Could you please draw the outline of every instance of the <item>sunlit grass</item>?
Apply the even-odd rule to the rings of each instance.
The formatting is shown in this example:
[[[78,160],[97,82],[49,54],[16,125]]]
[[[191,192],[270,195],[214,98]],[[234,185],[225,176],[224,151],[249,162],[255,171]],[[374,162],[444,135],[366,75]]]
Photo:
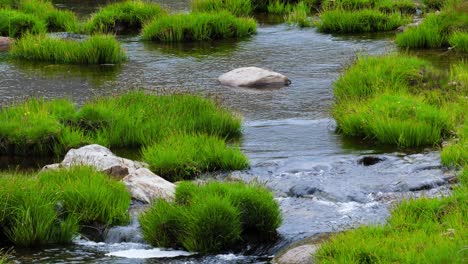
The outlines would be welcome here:
[[[252,4],[251,0],[221,0],[223,1],[217,0],[193,0],[191,3],[191,7],[193,11],[198,12],[214,12],[227,11],[237,16],[247,16],[251,14],[253,10],[254,6]]]
[[[16,58],[34,61],[42,61],[66,64],[114,64],[122,62],[126,59],[125,51],[121,47],[120,43],[112,36],[106,35],[98,35],[92,36],[83,41],[65,40],[48,37],[45,35],[27,35],[15,42],[11,50],[11,55]]]
[[[128,32],[138,32],[146,23],[167,13],[164,9],[161,8],[158,4],[136,0],[132,1],[127,1],[106,5],[100,9],[85,23],[84,27],[86,32],[96,33],[97,32],[104,33],[121,32],[119,31]]]
[[[350,33],[373,32],[377,32],[394,30],[400,26],[410,22],[410,18],[404,16],[398,13],[393,13],[389,14],[370,9],[365,9],[353,11],[349,11],[338,9],[332,10],[323,11],[320,15],[320,21],[317,26],[319,31],[327,33]]]
[[[150,166],[151,170],[167,179],[174,181],[193,178],[203,172],[221,170],[236,170],[245,169],[249,164],[247,159],[242,153],[238,147],[231,146],[227,146],[224,140],[215,137],[203,135],[174,135],[169,137],[157,144],[151,145],[143,149],[143,158]]]
[[[163,201],[157,201],[152,208],[140,217],[140,222],[145,240],[155,246],[164,247],[182,247],[188,250],[202,253],[219,252],[227,249],[233,246],[252,235],[259,236],[264,239],[270,239],[275,238],[277,229],[281,223],[281,215],[278,204],[274,200],[272,194],[262,187],[255,185],[247,185],[243,183],[224,183],[212,182],[200,185],[189,182],[181,182],[176,189],[176,200],[174,204]]]
[[[162,17],[152,22],[144,27],[142,34],[143,39],[165,42],[196,41],[221,39],[238,38],[246,37],[255,33],[257,24],[254,19],[248,18],[237,18],[225,11],[214,13],[202,13],[176,14]]]
[[[40,33],[45,33],[47,28],[47,27],[44,21],[38,17],[34,15],[28,14],[14,10],[6,9],[0,9],[0,35],[5,36],[16,37],[20,37],[27,33],[31,33],[35,34]]]

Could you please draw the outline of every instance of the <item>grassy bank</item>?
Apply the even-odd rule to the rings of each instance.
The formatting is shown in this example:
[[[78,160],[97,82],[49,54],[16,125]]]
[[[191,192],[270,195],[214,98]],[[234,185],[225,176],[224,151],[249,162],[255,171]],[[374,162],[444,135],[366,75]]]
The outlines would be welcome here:
[[[119,42],[113,36],[105,35],[94,35],[83,41],[66,40],[47,37],[46,35],[32,35],[28,34],[15,42],[11,50],[11,55],[15,58],[33,61],[40,61],[67,64],[114,64],[122,62],[126,59],[126,55]]]
[[[162,17],[152,22],[143,28],[142,37],[146,40],[151,40],[165,42],[195,41],[221,39],[240,38],[254,34],[256,31],[256,21],[250,18],[237,18],[228,12],[222,11],[217,13],[200,13],[178,14]]]
[[[31,247],[55,244],[63,244],[70,243],[72,239],[79,231],[81,226],[97,223],[106,225],[123,224],[128,222],[129,216],[127,211],[130,203],[130,196],[122,183],[112,180],[106,175],[94,171],[87,167],[78,167],[69,169],[42,172],[37,175],[0,175],[0,237],[4,238],[6,242],[22,247]]]
[[[468,216],[468,168],[466,167],[459,175],[460,186],[455,187],[451,196],[440,198],[423,198],[404,201],[393,209],[391,217],[385,225],[362,227],[333,236],[330,241],[322,245],[315,256],[317,263],[464,263],[467,259],[466,245],[468,230],[466,223]]]
[[[55,8],[52,3],[46,0],[19,0],[17,6],[18,10],[25,13],[33,15],[44,21],[46,25],[48,32],[74,32],[78,31],[80,26],[78,20],[76,16],[73,12],[66,10],[60,10]]]
[[[233,247],[244,239],[253,234],[262,239],[273,239],[276,235],[276,230],[281,223],[281,215],[278,205],[274,200],[272,194],[262,187],[257,185],[247,185],[243,183],[223,183],[213,182],[199,185],[189,182],[181,182],[176,189],[176,203],[169,203],[165,201],[157,201],[150,210],[139,217],[144,239],[154,246],[175,248],[182,247],[188,250],[202,253],[217,252]]]
[[[403,33],[398,34],[395,41],[398,47],[403,48],[438,48],[447,47],[451,45],[456,49],[465,52],[468,50],[468,46],[467,35],[468,29],[466,25],[468,20],[468,5],[465,1],[459,4],[454,4],[449,0],[440,13],[431,13],[426,16],[421,24],[416,27],[408,28]]]
[[[118,32],[129,33],[140,31],[143,25],[154,19],[166,14],[167,12],[158,5],[153,3],[134,0],[136,1],[126,1],[107,5],[99,9],[99,11],[92,15],[90,19],[84,24],[85,31],[91,33],[114,33]]]
[[[16,37],[20,37],[27,33],[37,34],[38,33],[45,33],[47,28],[45,22],[39,18],[33,15],[21,12],[14,10],[6,9],[0,10],[0,35],[3,36]]]
[[[173,181],[188,179],[192,178],[202,172],[222,170],[239,170],[248,167],[249,163],[238,147],[227,146],[223,140],[216,137],[203,135],[176,135],[168,137],[166,140],[143,149],[143,160],[150,165],[150,169],[159,175],[163,175]]]
[[[457,78],[466,78],[466,71],[461,64],[452,70],[452,77],[447,75],[433,68],[424,60],[402,55],[373,56],[360,57],[335,83],[334,93],[336,100],[332,113],[338,124],[339,131],[345,135],[358,137],[383,144],[396,145],[402,147],[436,146],[453,136],[455,128],[464,123],[464,110],[467,106],[466,100],[463,99],[467,92],[465,81],[456,81]]]
[[[320,21],[317,26],[319,31],[327,33],[350,33],[373,32],[378,32],[394,30],[400,26],[410,22],[410,18],[397,13],[392,13],[388,14],[372,9],[366,9],[349,11],[345,10],[337,9],[335,10],[325,11],[320,14]]]
[[[183,177],[194,176],[202,172],[214,170],[239,169],[249,166],[246,159],[237,148],[225,146],[227,140],[241,137],[241,119],[212,101],[198,96],[184,95],[171,95],[159,96],[149,95],[142,92],[130,92],[117,96],[100,98],[84,104],[79,110],[69,100],[55,100],[49,101],[33,99],[6,107],[0,111],[0,122],[4,125],[0,126],[0,153],[12,155],[60,155],[69,149],[92,143],[100,144],[108,147],[125,148],[144,148],[144,156],[155,171],[161,172],[163,177]],[[207,156],[198,154],[202,149]],[[162,153],[160,149],[168,149]]]
[[[191,2],[191,7],[194,12],[214,12],[227,11],[231,13],[236,16],[246,16],[250,15],[253,11],[254,7],[251,0],[225,0],[221,1],[217,0],[195,0]]]

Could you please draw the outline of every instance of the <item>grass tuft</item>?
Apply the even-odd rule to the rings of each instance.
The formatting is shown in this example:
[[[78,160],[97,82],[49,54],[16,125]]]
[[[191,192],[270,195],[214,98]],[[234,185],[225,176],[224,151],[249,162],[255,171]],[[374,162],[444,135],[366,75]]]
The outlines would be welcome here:
[[[200,13],[178,14],[162,17],[152,22],[143,28],[142,37],[146,40],[151,40],[165,42],[195,41],[236,38],[242,38],[256,33],[256,21],[250,18],[237,18],[225,11],[216,13]]]
[[[79,23],[77,17],[73,12],[65,10],[59,10],[54,7],[52,3],[46,0],[21,0],[18,4],[18,9],[25,13],[34,15],[46,22],[47,31],[52,32],[60,32],[64,31],[69,32],[74,32],[78,31],[79,27]]]
[[[398,34],[395,41],[398,47],[403,48],[435,48],[448,47],[450,36],[456,32],[466,32],[466,24],[468,20],[468,15],[465,13],[460,13],[453,10],[447,10],[449,11],[444,11],[439,14],[434,13],[427,15],[421,24],[416,27],[409,28],[402,33]],[[463,46],[458,48],[463,51],[466,46],[463,41],[466,40],[461,33],[456,33],[457,35],[455,38],[459,45]]]
[[[231,13],[236,16],[246,16],[250,15],[253,10],[253,8],[251,0],[193,0],[191,3],[191,7],[194,12],[214,12],[227,11]]]
[[[439,78],[432,68],[429,63],[419,58],[403,55],[390,54],[381,56],[360,56],[354,64],[335,82],[334,94],[338,103],[349,101],[365,99],[387,91],[396,92],[405,91],[412,92],[416,92],[421,85],[430,85],[430,80]]]
[[[16,58],[37,61],[44,61],[56,63],[71,64],[114,64],[119,63],[125,60],[126,56],[118,41],[113,36],[103,35],[98,35],[92,36],[81,42],[79,41],[65,40],[50,38],[44,35],[27,35],[14,43],[11,51],[11,55]]]
[[[398,13],[387,14],[382,12],[370,9],[365,9],[353,11],[349,11],[338,9],[336,10],[323,11],[320,15],[321,20],[317,25],[319,31],[327,33],[354,33],[371,32],[388,31],[393,30],[404,24],[408,23],[410,19]]]
[[[125,1],[123,2],[110,4],[103,7],[88,20],[84,26],[86,32],[93,33],[137,32],[147,23],[154,19],[166,14],[166,11],[157,4],[136,0],[134,1]]]
[[[439,144],[443,138],[447,136],[452,127],[452,123],[448,114],[442,110],[423,102],[423,98],[414,96],[402,94],[398,95],[394,94],[384,94],[360,103],[351,102],[346,104],[341,104],[334,109],[333,115],[339,126],[339,130],[346,135],[356,136],[376,141],[383,144],[396,145],[402,147],[414,147]]]
[[[310,12],[310,8],[309,6],[305,4],[306,3],[302,1],[295,5],[292,9],[292,10],[286,17],[286,21],[290,24],[295,24],[302,28],[305,27],[310,27],[312,26],[312,22],[310,18],[309,19]]]
[[[122,225],[129,222],[128,208],[130,204],[130,194],[128,193],[124,184],[112,179],[108,176],[89,167],[73,167],[69,169],[52,170],[41,172],[38,176],[40,187],[48,191],[55,194],[60,202],[64,210],[71,214],[76,216],[80,223],[86,224],[99,223],[109,225]]]
[[[0,35],[5,36],[14,37],[14,38],[23,36],[27,33],[35,34],[40,33],[45,33],[47,28],[45,22],[38,17],[30,14],[28,14],[14,10],[6,9],[0,9]]]
[[[188,250],[202,253],[217,252],[229,248],[252,234],[257,235],[265,239],[271,239],[275,237],[277,229],[281,223],[281,215],[278,204],[274,200],[272,194],[262,187],[255,185],[247,185],[243,183],[226,183],[212,182],[201,185],[197,185],[191,182],[181,182],[176,189],[176,204],[171,204],[165,201],[157,201],[151,209],[140,217],[144,238],[153,245],[165,247],[172,246],[181,246]]]
[[[468,53],[468,32],[456,32],[451,35],[450,36],[448,41],[449,43],[455,50],[463,52]]]
[[[8,241],[18,246],[25,247],[41,246],[50,244],[65,243],[69,243],[78,230],[78,223],[77,219],[57,210],[56,207],[59,202],[52,193],[45,192],[39,188],[35,179],[29,177],[18,175],[2,175],[0,178],[0,236],[6,237]]]
[[[234,147],[226,146],[225,141],[215,137],[201,134],[203,135],[175,135],[169,137],[157,144],[151,145],[143,149],[143,158],[150,166],[151,170],[165,178],[174,181],[188,179],[192,178],[202,172],[221,170],[238,170],[246,168],[249,164],[247,159],[242,153],[238,147]]]

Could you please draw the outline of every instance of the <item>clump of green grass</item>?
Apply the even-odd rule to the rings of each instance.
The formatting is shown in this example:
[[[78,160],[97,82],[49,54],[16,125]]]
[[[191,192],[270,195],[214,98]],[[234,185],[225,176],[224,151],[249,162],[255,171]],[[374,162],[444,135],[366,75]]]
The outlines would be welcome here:
[[[253,10],[253,8],[251,0],[193,0],[191,3],[191,7],[193,11],[198,12],[214,12],[227,11],[231,13],[236,16],[246,16],[250,15]]]
[[[101,33],[130,32],[138,32],[143,26],[143,25],[154,19],[166,14],[166,11],[157,4],[136,0],[134,1],[127,1],[106,5],[93,15],[85,25],[85,31],[92,33],[100,32]]]
[[[302,28],[303,27],[308,27],[312,26],[312,23],[309,17],[310,13],[310,7],[303,2],[302,1],[293,7],[293,8],[291,12],[287,15],[286,20],[287,22],[291,24],[295,24]]]
[[[107,225],[126,224],[129,220],[128,207],[130,203],[130,196],[123,184],[111,179],[107,176],[88,167],[73,167],[75,168],[46,171],[40,173],[36,176],[30,175],[0,175],[0,237],[4,237],[16,246],[27,247],[70,243],[79,230],[80,226],[97,223]]]
[[[164,200],[156,200],[150,209],[140,216],[139,220],[144,238],[149,244],[159,247],[177,248],[182,246],[180,241],[186,234],[185,228],[186,228],[188,219],[186,210],[185,210],[176,204],[170,203]]]
[[[386,13],[401,12],[399,13],[406,14],[414,14],[416,11],[416,6],[414,1],[410,0],[380,0],[382,1],[377,1],[375,4],[375,8],[380,11]]]
[[[160,142],[167,137],[174,134],[184,134],[201,133],[226,139],[239,137],[241,133],[241,119],[226,109],[221,107],[214,102],[198,96],[188,95],[170,95],[154,96],[138,91],[134,91],[115,97],[97,99],[84,105],[77,113],[76,118],[79,125],[87,130],[95,131],[96,142],[110,147],[136,147],[147,146]]]
[[[468,53],[468,32],[456,32],[451,35],[450,36],[448,41],[450,45],[458,51]]]
[[[422,2],[427,8],[432,9],[440,10],[445,4],[446,0],[422,0]]]
[[[92,36],[82,42],[78,41],[66,40],[51,38],[44,35],[27,35],[15,42],[11,50],[11,55],[16,58],[37,61],[46,61],[55,63],[74,64],[114,64],[122,62],[126,59],[126,55],[119,42],[113,36],[105,35],[98,35]]]
[[[431,79],[437,79],[437,72],[434,71],[429,63],[419,58],[403,55],[390,54],[381,56],[360,56],[354,64],[335,82],[334,94],[338,103],[347,101],[360,100],[389,91],[399,92],[400,91],[406,91],[416,93],[420,86],[430,84]]]
[[[43,20],[38,17],[34,15],[28,14],[14,10],[6,9],[0,9],[0,35],[4,36],[15,37],[20,37],[28,33],[36,34],[39,33],[46,33],[46,25]]]
[[[69,243],[78,230],[78,222],[76,218],[56,209],[59,202],[52,193],[45,192],[40,188],[38,188],[37,182],[34,178],[18,175],[9,176],[3,175],[0,178],[0,220],[1,226],[0,231],[0,235],[5,236],[9,242],[22,247],[28,247],[62,243]]]
[[[247,159],[242,153],[238,147],[234,147],[226,146],[225,141],[216,137],[200,134],[202,135],[177,135],[171,136],[156,144],[147,147],[143,149],[143,158],[150,166],[151,170],[167,179],[174,181],[192,178],[202,172],[221,170],[238,170],[246,168],[249,164]]]
[[[34,15],[45,21],[48,32],[57,32],[61,31],[74,32],[78,31],[79,25],[78,19],[74,13],[70,11],[64,10],[59,10],[55,8],[51,2],[44,0],[20,0],[18,6],[19,10],[25,13]]]
[[[63,127],[59,121],[61,118],[66,119],[69,115],[74,113],[74,105],[70,102],[66,100],[55,100],[48,102],[36,99],[31,99],[22,104],[14,105],[2,109],[0,116],[2,126],[0,126],[0,153],[9,154],[25,154],[32,153],[43,154],[50,153],[57,138],[59,138]]]
[[[56,199],[61,202],[62,209],[71,214],[75,215],[79,222],[84,224],[99,223],[109,225],[120,225],[128,223],[129,219],[128,209],[131,197],[124,184],[112,179],[108,176],[89,167],[73,167],[69,169],[51,170],[41,172],[38,177],[40,187],[57,196]]]
[[[145,240],[153,245],[165,247],[172,246],[181,246],[188,250],[202,253],[217,252],[224,250],[238,243],[249,234],[255,234],[271,239],[281,222],[281,216],[278,205],[273,199],[272,195],[262,187],[254,185],[248,185],[241,183],[219,183],[215,182],[199,185],[189,182],[181,182],[176,189],[176,201],[174,205],[164,201],[157,201],[151,209],[140,217],[140,222]]]
[[[152,22],[143,28],[142,37],[146,40],[152,40],[166,42],[193,41],[210,40],[218,39],[239,38],[248,36],[256,32],[256,21],[250,18],[237,18],[225,10],[217,13],[200,13],[178,14],[162,17]]]
[[[327,242],[322,244],[315,256],[315,260],[319,263],[453,263],[463,263],[466,258],[466,235],[468,231],[466,223],[466,217],[468,213],[467,192],[467,183],[468,167],[459,174],[461,184],[454,191],[452,196],[432,199],[424,198],[404,201],[394,209],[386,225],[362,227],[335,235]]]
[[[321,20],[317,25],[319,31],[327,33],[350,33],[373,32],[388,31],[393,30],[404,24],[408,23],[410,19],[398,13],[387,14],[382,12],[370,9],[365,9],[353,11],[349,11],[338,9],[336,10],[323,11],[320,15]]]
[[[275,14],[280,15],[289,14],[293,9],[293,4],[292,6],[289,2],[285,2],[280,0],[275,0],[273,1],[269,1],[269,3],[267,7],[267,10],[269,14]]]
[[[48,101],[32,99],[20,104],[16,104],[3,108],[0,112],[0,153],[16,155],[34,154],[45,155],[53,153],[60,154],[72,147],[78,147],[84,144],[95,143],[111,147],[127,147],[125,148],[148,146],[161,142],[166,138],[173,135],[200,134],[226,139],[238,138],[241,134],[241,119],[213,101],[199,96],[187,95],[165,95],[161,96],[149,95],[140,91],[133,91],[118,96],[99,98],[85,104],[78,110],[69,100],[58,100]]]
[[[337,121],[340,131],[347,135],[360,137],[376,141],[380,143],[395,145],[402,147],[415,147],[429,145],[434,145],[440,143],[442,139],[448,135],[452,127],[450,116],[444,111],[428,104],[423,102],[422,98],[403,94],[397,95],[384,94],[360,103],[353,102],[343,103],[335,107],[333,115]]]
[[[462,32],[466,32],[466,21],[468,21],[468,15],[466,14],[457,12],[453,10],[448,11],[444,11],[439,14],[429,14],[419,26],[410,28],[406,30],[402,33],[397,35],[395,41],[398,47],[403,48],[435,48],[448,47],[450,43],[449,42],[450,36],[456,32]],[[460,33],[457,33],[456,39],[461,42],[460,45],[462,45],[464,39]],[[463,50],[464,46],[459,49]]]

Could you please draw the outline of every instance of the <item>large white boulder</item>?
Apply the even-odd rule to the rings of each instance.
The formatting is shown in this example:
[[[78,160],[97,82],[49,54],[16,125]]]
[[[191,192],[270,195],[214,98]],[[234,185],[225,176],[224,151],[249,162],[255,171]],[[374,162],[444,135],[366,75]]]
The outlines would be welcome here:
[[[132,198],[147,203],[149,203],[155,199],[160,198],[170,200],[174,199],[175,189],[175,185],[153,173],[146,168],[146,164],[119,157],[115,155],[108,149],[96,144],[82,147],[78,149],[72,149],[67,152],[63,161],[58,164],[46,165],[42,170],[61,168],[66,168],[79,165],[91,166],[98,170],[106,173],[122,180],[131,194]]]
[[[218,79],[221,84],[232,86],[243,87],[261,88],[266,87],[266,88],[273,87],[280,87],[289,85],[291,82],[287,77],[279,73],[264,69],[256,67],[242,67],[223,74]]]

